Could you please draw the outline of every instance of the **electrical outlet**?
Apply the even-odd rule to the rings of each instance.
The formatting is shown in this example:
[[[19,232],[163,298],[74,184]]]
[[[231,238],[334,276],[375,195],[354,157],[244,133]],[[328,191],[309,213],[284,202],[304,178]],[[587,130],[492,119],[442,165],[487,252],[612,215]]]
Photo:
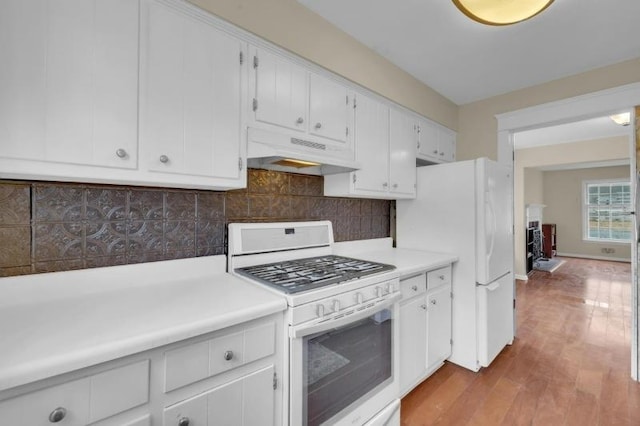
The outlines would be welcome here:
[[[603,253],[610,254],[615,253],[615,249],[613,248],[601,248],[601,252]]]

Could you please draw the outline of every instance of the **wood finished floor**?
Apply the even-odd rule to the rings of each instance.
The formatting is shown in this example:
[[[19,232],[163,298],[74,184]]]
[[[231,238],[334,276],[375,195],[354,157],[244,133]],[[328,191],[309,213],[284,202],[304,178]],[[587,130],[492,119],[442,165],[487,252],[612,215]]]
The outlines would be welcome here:
[[[505,348],[488,368],[475,373],[448,362],[401,401],[402,426],[447,425],[640,425],[640,384],[630,379],[630,344],[631,310],[630,265],[625,263],[566,258],[566,262],[554,273],[535,271],[527,281],[517,281],[517,335],[513,345]]]

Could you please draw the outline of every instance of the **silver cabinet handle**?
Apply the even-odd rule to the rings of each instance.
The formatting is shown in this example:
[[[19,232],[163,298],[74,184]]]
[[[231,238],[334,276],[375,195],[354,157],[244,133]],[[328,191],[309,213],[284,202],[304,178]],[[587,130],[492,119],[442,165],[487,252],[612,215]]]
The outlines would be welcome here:
[[[439,279],[442,280],[446,279],[445,278],[445,276],[443,275],[439,275]]]
[[[433,153],[436,154],[439,152],[437,150],[433,150]]]
[[[120,148],[116,150],[116,153],[117,157],[121,158],[125,158],[127,154],[126,150]]]
[[[159,161],[162,163],[165,163],[166,164],[169,160],[168,156],[164,155],[162,155],[159,157]]]
[[[414,285],[411,287],[413,291],[418,291],[418,287],[415,285]]]
[[[439,154],[440,156],[444,156],[444,152],[440,152]]]
[[[67,411],[64,407],[59,407],[55,409],[50,413],[48,418],[50,423],[57,423],[61,421],[66,417]]]
[[[388,183],[386,182],[385,182],[381,185],[385,188],[389,187],[388,186]]]
[[[424,304],[420,306],[423,310],[427,310],[427,306],[428,305]]]
[[[398,188],[398,184],[396,183],[394,183],[393,186],[394,189],[397,189]]]
[[[437,305],[437,301],[436,299],[432,299],[431,301],[430,299],[430,303],[433,305]]]
[[[319,122],[315,124],[315,129],[320,129],[322,126],[323,125]]]
[[[234,355],[233,351],[229,350],[224,352],[224,358],[227,362],[228,361],[232,360]]]
[[[187,417],[183,417],[178,420],[178,426],[189,426],[190,422],[190,419]]]
[[[296,121],[297,124],[302,124],[304,121],[305,120],[301,117],[299,117]]]

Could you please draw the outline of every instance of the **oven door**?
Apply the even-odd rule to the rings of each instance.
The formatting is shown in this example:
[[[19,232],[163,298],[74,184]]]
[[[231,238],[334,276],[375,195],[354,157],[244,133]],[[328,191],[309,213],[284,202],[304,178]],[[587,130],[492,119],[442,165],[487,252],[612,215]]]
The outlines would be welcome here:
[[[398,398],[399,393],[398,374],[398,295],[359,311],[307,327],[292,327],[290,331],[291,339],[291,371],[290,424],[310,426],[332,424],[362,425]]]

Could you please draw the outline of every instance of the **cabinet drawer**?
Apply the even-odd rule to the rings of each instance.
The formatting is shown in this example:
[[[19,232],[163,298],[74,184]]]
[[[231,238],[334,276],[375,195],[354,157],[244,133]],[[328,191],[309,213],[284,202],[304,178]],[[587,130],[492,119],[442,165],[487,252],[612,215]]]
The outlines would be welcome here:
[[[173,349],[165,352],[165,393],[243,365],[274,354],[276,333],[274,321],[245,328],[234,328],[235,332],[220,334],[207,340]]]
[[[417,276],[401,280],[400,285],[402,297],[403,300],[406,300],[412,297],[426,292],[426,274],[423,273]]]
[[[0,411],[4,417],[3,423],[21,425],[34,425],[56,423],[67,425],[84,425],[98,421],[125,411],[129,409],[148,402],[149,394],[149,360],[143,361],[106,371],[92,376],[48,388],[8,400],[0,403]]]
[[[149,360],[139,362],[107,371],[93,376],[89,377],[90,413],[89,418],[90,422],[95,422],[148,402],[149,396]]]
[[[430,290],[438,287],[442,285],[449,284],[451,283],[451,266],[444,267],[434,270],[427,273],[427,288]]]
[[[209,370],[210,368],[210,375],[214,375],[231,369],[239,366],[244,363],[243,358],[244,352],[243,341],[244,343],[243,332],[240,332],[217,338],[211,340],[209,345],[210,361]]]

